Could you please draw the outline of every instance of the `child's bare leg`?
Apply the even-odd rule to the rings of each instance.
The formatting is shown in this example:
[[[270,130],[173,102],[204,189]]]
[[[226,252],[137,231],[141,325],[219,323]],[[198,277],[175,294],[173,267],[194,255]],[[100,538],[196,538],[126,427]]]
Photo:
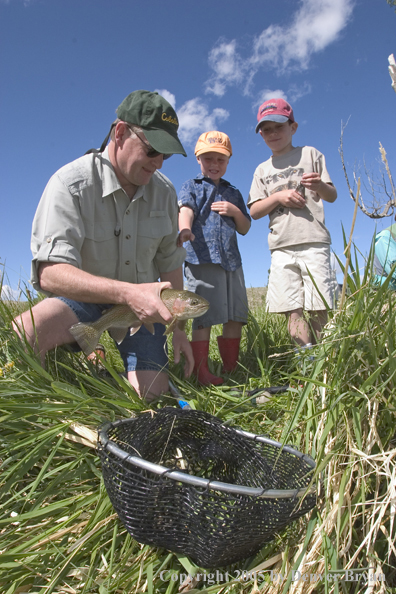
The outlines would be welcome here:
[[[309,326],[303,315],[303,310],[301,308],[288,312],[285,314],[288,320],[288,330],[291,337],[299,346],[303,346],[311,342],[311,334]]]
[[[242,323],[231,320],[230,320],[225,324],[223,326],[223,337],[226,338],[241,338],[242,328],[243,324]]]
[[[202,328],[200,328],[192,331],[192,340],[193,342],[200,341],[210,341],[211,326],[208,327]]]
[[[327,314],[327,310],[320,310],[316,311],[309,311],[310,319],[310,324],[314,333],[314,342],[320,339],[323,328],[327,322],[328,317]]]

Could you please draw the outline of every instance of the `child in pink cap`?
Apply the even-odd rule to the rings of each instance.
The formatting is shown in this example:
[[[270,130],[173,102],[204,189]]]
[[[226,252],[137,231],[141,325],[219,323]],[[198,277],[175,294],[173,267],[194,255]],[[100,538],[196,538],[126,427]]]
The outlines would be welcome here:
[[[298,347],[310,347],[320,336],[321,331],[327,320],[327,307],[332,307],[334,290],[330,261],[331,235],[325,226],[323,200],[331,203],[336,200],[337,192],[327,172],[324,155],[311,146],[296,147],[292,146],[292,139],[298,127],[291,106],[280,97],[263,102],[258,111],[256,129],[272,152],[272,156],[258,166],[254,174],[248,201],[251,217],[257,220],[269,214],[269,232],[268,241],[271,252],[271,265],[267,295],[267,307],[270,312],[284,313],[287,317],[289,333]],[[303,310],[309,312],[309,321],[304,317]]]

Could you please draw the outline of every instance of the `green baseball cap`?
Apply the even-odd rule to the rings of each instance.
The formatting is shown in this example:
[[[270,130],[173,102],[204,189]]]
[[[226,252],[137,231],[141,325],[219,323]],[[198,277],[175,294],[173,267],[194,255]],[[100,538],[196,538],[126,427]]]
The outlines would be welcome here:
[[[145,136],[152,147],[159,152],[163,154],[180,154],[187,156],[185,151],[178,137],[177,132],[179,125],[178,119],[175,111],[168,101],[156,92],[151,92],[144,90],[138,90],[129,94],[118,107],[116,112],[119,119],[130,124],[134,124],[141,127],[144,131]]]

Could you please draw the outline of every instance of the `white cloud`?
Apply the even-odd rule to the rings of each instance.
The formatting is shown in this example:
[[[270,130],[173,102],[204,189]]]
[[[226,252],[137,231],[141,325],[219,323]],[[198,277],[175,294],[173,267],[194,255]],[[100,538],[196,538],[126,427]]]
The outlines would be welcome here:
[[[176,100],[175,95],[165,89],[155,89],[155,92],[157,92],[163,97],[171,104],[174,109],[176,108]]]
[[[314,54],[323,50],[337,39],[347,24],[352,13],[355,0],[300,0],[298,10],[292,15],[292,20],[288,26],[271,25],[264,30],[253,42],[249,57],[243,59],[237,49],[237,40],[228,41],[222,40],[209,53],[209,64],[213,71],[212,75],[206,83],[206,90],[220,96],[224,95],[228,86],[239,84],[243,84],[245,93],[249,93],[254,77],[260,69],[276,70],[277,74],[282,74],[295,70],[301,71],[307,68],[311,58]]]
[[[302,0],[300,8],[296,13],[291,24],[287,27],[271,26],[264,30],[255,41],[253,47],[253,53],[250,59],[250,63],[253,69],[268,65],[282,73],[290,69],[306,69],[310,59],[313,54],[322,50],[336,40],[342,30],[346,25],[352,12],[353,4],[351,0]]]
[[[219,129],[217,124],[229,118],[229,112],[222,108],[216,108],[210,112],[208,106],[197,97],[186,102],[177,112],[180,126],[178,134],[182,142],[189,143],[195,143],[200,134],[206,131]]]
[[[310,84],[306,82],[301,85],[297,87],[296,85],[293,85],[288,89],[287,94],[289,102],[294,102],[306,95],[310,93],[312,89]]]
[[[242,82],[245,75],[245,71],[246,67],[242,59],[238,54],[236,50],[236,41],[227,42],[220,40],[217,45],[211,51],[209,55],[209,65],[213,71],[213,76],[206,82],[206,92],[221,96],[225,93],[227,84],[228,85]]]
[[[253,105],[254,108],[258,108],[262,103],[270,99],[275,98],[281,98],[292,103],[311,92],[311,86],[306,82],[298,87],[292,84],[286,92],[280,89],[264,89],[258,93],[257,98]]]
[[[263,89],[259,94],[257,99],[255,102],[254,107],[257,107],[267,100],[274,98],[282,98],[287,101],[287,94],[283,91],[279,89],[274,90],[268,89]]]
[[[13,301],[18,301],[20,298],[20,290],[16,290],[11,287],[8,285],[2,285],[1,288],[1,292],[0,297],[2,300]]]

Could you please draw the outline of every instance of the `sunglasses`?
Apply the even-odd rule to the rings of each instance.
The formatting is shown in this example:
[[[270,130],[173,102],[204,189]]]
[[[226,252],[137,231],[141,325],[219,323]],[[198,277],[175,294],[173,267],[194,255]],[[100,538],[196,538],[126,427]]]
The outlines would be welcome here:
[[[164,160],[168,159],[174,154],[164,154],[157,151],[148,143],[142,138],[139,135],[130,125],[125,122],[128,127],[138,138],[144,145],[146,150],[146,155],[150,158],[154,158],[162,154]],[[84,154],[97,153],[102,153],[106,147],[111,134],[112,129],[117,125],[114,122],[111,126],[110,130],[103,142],[100,149],[90,149]]]
[[[164,154],[156,150],[139,135],[136,131],[136,130],[127,124],[128,128],[133,132],[142,143],[145,146],[146,152],[147,157],[151,158],[155,158],[161,155],[163,156],[163,160],[169,159],[172,155],[173,154]]]

